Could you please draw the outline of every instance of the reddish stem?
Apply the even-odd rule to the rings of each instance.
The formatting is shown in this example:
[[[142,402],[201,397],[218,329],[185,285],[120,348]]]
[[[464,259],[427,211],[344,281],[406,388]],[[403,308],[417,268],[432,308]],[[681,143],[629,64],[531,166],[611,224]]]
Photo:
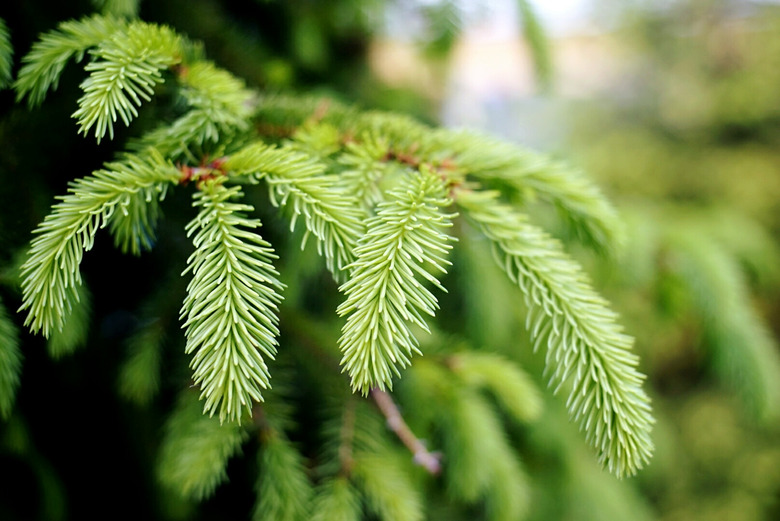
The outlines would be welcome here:
[[[376,388],[372,388],[371,394],[375,402],[387,420],[387,425],[413,454],[413,461],[424,468],[432,475],[438,475],[441,471],[441,454],[429,452],[421,440],[417,438],[405,422],[398,408],[388,393]]]

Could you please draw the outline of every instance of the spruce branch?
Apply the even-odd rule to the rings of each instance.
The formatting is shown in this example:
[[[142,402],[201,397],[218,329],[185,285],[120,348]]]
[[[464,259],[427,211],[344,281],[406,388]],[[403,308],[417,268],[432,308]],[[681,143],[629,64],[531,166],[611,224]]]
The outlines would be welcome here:
[[[542,411],[542,399],[537,388],[529,376],[516,364],[510,360],[494,353],[471,351],[463,351],[448,358],[447,365],[459,376],[462,381],[472,387],[487,390],[494,395],[498,403],[515,419],[522,422],[532,421],[538,418]]]
[[[278,273],[271,263],[276,257],[271,246],[252,230],[262,226],[259,220],[246,218],[242,213],[253,211],[251,206],[230,201],[243,195],[239,186],[228,188],[222,184],[223,179],[203,180],[193,202],[200,212],[186,227],[188,235],[193,235],[194,253],[188,258],[188,266],[184,273],[191,272],[193,277],[187,288],[187,296],[181,311],[187,338],[186,353],[194,355],[191,362],[196,384],[201,385],[201,398],[205,398],[204,411],[212,415],[219,410],[220,421],[241,421],[242,412],[250,412],[253,403],[263,400],[260,390],[270,388],[270,376],[264,357],[273,359],[276,353],[278,329],[277,305],[281,300],[279,293],[283,286],[277,279]]]
[[[304,235],[302,248],[312,234],[317,241],[317,252],[324,257],[328,268],[337,280],[343,280],[345,267],[353,261],[355,248],[358,238],[362,234],[364,214],[353,195],[337,188],[337,178],[332,175],[322,175],[325,166],[295,149],[288,147],[277,148],[257,141],[233,155],[225,162],[224,169],[237,176],[247,176],[254,181],[262,179],[268,184],[271,203],[275,206],[285,208],[291,213],[290,231],[295,229],[298,219],[301,215],[307,231]]]
[[[11,43],[10,32],[4,20],[0,17],[0,89],[3,89],[11,83],[12,77],[13,55],[13,49]]]
[[[345,168],[339,175],[340,184],[347,193],[354,194],[366,211],[371,210],[385,198],[380,188],[379,183],[389,170],[389,165],[386,160],[390,149],[387,141],[379,136],[371,134],[365,134],[360,140],[346,143],[344,151],[338,158],[339,165]]]
[[[533,151],[472,132],[440,130],[436,138],[442,146],[451,150],[458,168],[477,178],[495,183],[516,193],[522,199],[536,197],[555,206],[571,234],[602,252],[618,251],[623,241],[624,231],[616,211],[599,189],[580,172],[565,164]]]
[[[189,106],[189,110],[170,124],[162,126],[147,133],[129,145],[133,149],[143,148],[153,146],[175,160],[183,155],[192,155],[191,150],[195,147],[219,143],[220,139],[248,128],[248,119],[251,114],[252,91],[248,90],[242,80],[206,61],[198,61],[190,65],[180,67],[178,77],[182,96]]]
[[[143,101],[150,101],[156,85],[163,82],[162,71],[180,62],[182,53],[182,39],[168,27],[134,21],[128,25],[126,30],[115,34],[109,39],[103,41],[91,52],[94,60],[84,67],[91,75],[80,85],[85,94],[78,100],[79,108],[73,115],[78,121],[80,127],[79,132],[86,134],[94,126],[94,134],[98,142],[108,133],[111,139],[114,133],[113,125],[119,116],[128,127],[131,120],[138,115],[138,109]]]
[[[31,51],[22,58],[22,65],[14,85],[17,95],[17,101],[21,101],[27,95],[29,107],[37,106],[42,102],[50,88],[56,89],[62,72],[68,61],[72,58],[81,62],[86,51],[125,29],[125,22],[113,17],[96,15],[76,21],[69,21],[61,23],[58,28],[43,35],[32,47]]]
[[[157,475],[161,483],[185,498],[199,500],[209,497],[220,483],[227,479],[226,468],[228,459],[240,452],[241,444],[248,438],[247,431],[235,424],[221,424],[216,419],[203,415],[199,402],[191,391],[183,391],[175,409],[166,422],[165,429],[158,460]]]
[[[334,520],[347,521],[358,521],[362,518],[360,502],[356,491],[345,477],[337,477],[326,480],[315,489],[315,494],[312,505],[312,516],[311,521],[330,521]]]
[[[615,321],[617,316],[594,291],[580,267],[565,255],[559,243],[528,222],[524,216],[500,201],[497,192],[478,192],[462,189],[457,192],[457,202],[468,219],[493,242],[493,251],[496,261],[523,292],[529,309],[527,324],[537,350],[542,344],[547,347],[546,364],[551,383],[557,390],[567,383],[571,389],[567,403],[570,415],[578,422],[588,441],[596,449],[600,463],[620,477],[633,474],[647,462],[653,449],[649,434],[653,422],[649,401],[641,386],[644,376],[637,371],[638,358],[630,351],[632,339],[624,334]]]
[[[0,418],[9,419],[13,407],[17,390],[19,386],[22,361],[22,356],[17,328],[13,323],[8,315],[5,307],[0,299]]]
[[[394,432],[399,439],[412,453],[414,462],[422,467],[429,473],[433,475],[439,474],[441,470],[441,455],[436,453],[432,453],[427,449],[422,441],[416,437],[404,420],[397,406],[387,392],[379,389],[373,388],[370,392],[372,397],[387,421],[388,428]]]
[[[283,434],[274,430],[269,430],[260,435],[263,440],[259,458],[259,472],[257,484],[257,499],[252,517],[252,521],[309,521],[311,514],[311,501],[313,494],[313,489],[308,478],[303,456]]]
[[[173,165],[166,161],[154,150],[149,150],[144,156],[127,155],[120,161],[107,163],[104,169],[96,171],[91,175],[71,183],[68,194],[61,197],[43,223],[36,229],[27,260],[21,268],[23,300],[20,310],[29,310],[25,323],[34,332],[41,331],[47,338],[54,329],[61,329],[64,321],[78,298],[78,286],[82,283],[79,268],[83,252],[92,249],[97,231],[115,219],[123,218],[123,211],[139,193],[144,198],[151,195],[160,198],[164,195],[168,185],[179,181],[180,173]]]
[[[423,504],[420,492],[411,481],[409,475],[393,453],[385,451],[374,453],[357,453],[353,470],[353,481],[364,497],[369,508],[373,512],[383,521],[416,521],[424,519],[424,513]]]
[[[413,353],[419,353],[418,342],[410,328],[412,324],[428,330],[423,314],[433,316],[438,306],[437,299],[424,284],[429,283],[445,291],[432,272],[446,273],[451,237],[445,234],[453,216],[442,211],[450,204],[443,181],[432,173],[415,171],[407,187],[393,189],[387,195],[387,200],[378,206],[377,215],[367,222],[368,231],[361,239],[355,251],[357,259],[350,267],[353,277],[339,288],[347,297],[338,309],[337,314],[348,317],[338,344],[343,354],[342,364],[351,377],[353,390],[367,394],[372,387],[391,388],[393,375],[400,375],[399,369],[408,366]]]
[[[753,414],[765,420],[780,417],[780,382],[777,377],[780,372],[780,356],[777,343],[750,299],[746,281],[738,261],[714,241],[708,240],[699,233],[693,233],[676,230],[671,237],[673,249],[670,255],[674,267],[689,288],[695,304],[703,320],[706,340],[711,350],[711,362],[715,373],[734,389]]]
[[[442,475],[446,484],[448,494],[455,499],[471,503],[483,500],[488,503],[493,502],[511,514],[507,519],[519,519],[528,506],[529,498],[529,487],[526,476],[506,436],[496,411],[486,399],[472,387],[464,386],[460,379],[442,364],[426,359],[416,363],[410,372],[410,378],[404,382],[411,387],[412,402],[423,399],[431,401],[429,416],[423,423],[434,424],[436,431],[440,432],[445,461]],[[506,493],[508,487],[516,487],[509,489],[509,498]]]

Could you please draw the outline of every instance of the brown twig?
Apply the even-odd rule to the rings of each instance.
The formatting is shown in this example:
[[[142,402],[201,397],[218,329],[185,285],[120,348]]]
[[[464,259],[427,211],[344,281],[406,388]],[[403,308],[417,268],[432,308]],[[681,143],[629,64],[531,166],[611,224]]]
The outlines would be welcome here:
[[[387,425],[413,454],[413,461],[427,470],[430,474],[437,475],[441,472],[441,454],[429,452],[422,441],[417,438],[405,422],[398,408],[388,393],[376,388],[372,388],[371,394],[375,402],[387,420]]]

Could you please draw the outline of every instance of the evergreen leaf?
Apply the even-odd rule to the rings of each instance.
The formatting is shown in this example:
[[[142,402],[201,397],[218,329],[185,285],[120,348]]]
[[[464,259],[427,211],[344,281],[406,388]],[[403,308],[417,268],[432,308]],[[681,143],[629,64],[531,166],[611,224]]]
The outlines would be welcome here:
[[[273,431],[267,434],[261,449],[257,499],[253,515],[253,521],[308,521],[310,517],[310,506],[313,491],[307,475],[303,458],[299,451],[280,433]]]
[[[79,132],[86,134],[94,125],[97,142],[107,133],[113,138],[113,125],[119,116],[127,127],[131,120],[138,115],[138,109],[143,101],[150,101],[156,85],[163,82],[162,71],[180,62],[182,53],[182,39],[167,27],[139,22],[133,22],[128,25],[125,31],[117,32],[109,39],[104,40],[91,52],[93,59],[85,68],[91,75],[80,85],[84,93],[78,102],[79,108],[73,115],[78,121],[80,127]]]
[[[317,252],[324,257],[328,268],[338,281],[344,278],[342,270],[354,260],[353,250],[362,231],[364,215],[353,195],[337,188],[337,177],[330,175],[321,175],[325,167],[299,151],[288,147],[277,148],[258,142],[246,147],[229,158],[222,167],[236,175],[249,175],[252,180],[263,179],[268,183],[271,202],[274,206],[286,208],[292,214],[290,229],[294,230],[299,216],[303,217],[307,232],[304,236],[303,247],[309,235],[313,235],[317,241]]]
[[[12,79],[13,55],[13,49],[11,43],[10,32],[4,20],[0,17],[0,89],[4,88],[10,84]]]
[[[649,399],[641,387],[644,376],[637,371],[637,358],[630,350],[633,340],[624,334],[615,321],[616,315],[594,291],[580,267],[566,256],[558,242],[527,222],[525,217],[500,201],[496,192],[480,192],[460,190],[456,199],[464,213],[493,243],[493,250],[496,261],[522,290],[529,310],[527,324],[537,350],[540,345],[547,346],[546,367],[551,374],[550,383],[558,389],[565,384],[570,385],[568,404],[570,415],[578,422],[588,442],[596,449],[600,463],[619,476],[633,474],[647,462],[653,449],[649,434],[652,424]]]
[[[428,331],[423,314],[433,316],[438,307],[437,298],[423,285],[428,283],[445,290],[431,272],[446,273],[447,256],[452,238],[445,233],[454,215],[444,213],[442,209],[450,204],[443,182],[432,173],[415,171],[407,187],[393,189],[387,196],[387,200],[378,206],[377,215],[367,222],[368,231],[361,239],[355,251],[357,259],[350,267],[353,276],[340,289],[347,298],[338,308],[339,315],[348,317],[338,344],[343,354],[342,364],[351,377],[353,390],[367,394],[371,387],[392,388],[392,375],[400,375],[399,369],[408,366],[413,353],[419,353],[418,342],[410,328],[411,323]]]
[[[193,277],[187,288],[187,296],[181,311],[187,338],[186,353],[194,355],[191,361],[196,384],[201,385],[201,397],[205,398],[204,411],[211,415],[219,411],[220,422],[226,420],[240,422],[242,413],[251,410],[252,404],[263,400],[260,389],[268,389],[270,376],[264,357],[273,359],[276,353],[278,329],[277,305],[281,300],[279,293],[283,286],[277,279],[278,273],[271,263],[276,257],[271,246],[252,230],[262,226],[259,220],[246,218],[242,213],[254,210],[251,206],[230,202],[243,195],[239,186],[227,188],[218,179],[204,181],[195,196],[194,205],[200,212],[187,226],[187,234],[194,237],[195,252],[189,257],[186,272],[192,272]]]
[[[361,515],[360,503],[356,492],[347,479],[342,476],[326,480],[315,489],[316,494],[313,501],[311,521],[330,521],[334,520],[345,521],[361,521]]]
[[[142,156],[127,155],[120,161],[107,163],[104,169],[96,171],[91,175],[71,183],[68,195],[59,197],[59,201],[35,232],[27,260],[21,268],[23,300],[20,310],[29,310],[25,323],[34,332],[40,331],[48,338],[54,329],[62,329],[63,322],[79,297],[77,287],[82,284],[79,269],[83,252],[92,249],[97,231],[114,219],[121,218],[122,210],[139,192],[159,195],[164,194],[168,184],[179,182],[180,172],[152,149]]]
[[[241,445],[247,437],[245,430],[235,424],[221,424],[216,419],[203,415],[199,402],[192,392],[183,392],[175,409],[166,422],[165,433],[161,444],[157,472],[159,481],[185,498],[201,500],[210,496],[218,485],[227,479],[226,468],[228,459],[239,452]]]
[[[16,392],[19,386],[22,361],[18,331],[8,315],[5,307],[0,300],[0,419],[9,419],[15,400]]]
[[[76,21],[69,21],[61,23],[58,28],[43,35],[32,47],[31,51],[22,58],[22,65],[14,85],[17,92],[17,102],[27,96],[30,108],[39,105],[45,97],[48,90],[57,88],[59,78],[67,62],[72,58],[80,62],[87,49],[95,46],[109,38],[114,34],[125,30],[125,23],[115,18],[97,15]]]

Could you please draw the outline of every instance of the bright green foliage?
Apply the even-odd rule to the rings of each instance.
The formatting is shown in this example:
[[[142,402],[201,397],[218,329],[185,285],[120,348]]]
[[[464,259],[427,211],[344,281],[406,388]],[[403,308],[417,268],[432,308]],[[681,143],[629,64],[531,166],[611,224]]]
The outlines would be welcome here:
[[[247,128],[247,119],[251,115],[250,106],[252,92],[246,89],[243,81],[205,61],[197,61],[189,66],[181,67],[178,78],[182,88],[180,93],[190,106],[188,111],[171,123],[152,130],[130,145],[133,149],[142,149],[149,146],[153,146],[174,160],[184,155],[193,160],[196,153],[209,144],[217,143],[220,139]]]
[[[0,301],[0,418],[5,419],[9,418],[14,404],[16,392],[19,385],[22,360],[22,356],[19,344],[18,331],[8,315],[2,301]]]
[[[184,497],[198,500],[209,496],[218,485],[227,479],[225,470],[228,459],[237,454],[247,435],[244,429],[235,424],[222,424],[214,418],[203,415],[201,407],[193,392],[183,391],[176,408],[167,421],[165,433],[160,449],[157,472],[160,482]]]
[[[63,320],[71,311],[78,299],[77,286],[82,283],[79,268],[83,252],[91,249],[98,229],[106,226],[141,194],[143,198],[163,197],[168,184],[179,180],[180,172],[152,150],[145,157],[128,155],[123,160],[106,164],[106,168],[96,172],[71,184],[68,195],[62,197],[36,232],[28,258],[21,271],[22,276],[23,303],[20,309],[29,311],[25,324],[34,332],[41,331],[47,338],[54,329],[62,329]]]
[[[337,477],[324,482],[315,490],[316,494],[313,500],[311,521],[328,521],[336,519],[344,521],[360,521],[361,517],[360,504],[356,492],[348,480],[342,477]]]
[[[72,304],[72,309],[69,315],[63,322],[61,329],[52,329],[47,344],[47,349],[50,356],[55,359],[71,354],[77,349],[85,345],[89,332],[92,309],[91,302],[91,294],[85,284],[76,286],[77,298]]]
[[[278,292],[283,288],[271,263],[277,257],[268,243],[251,230],[260,227],[260,220],[246,218],[242,213],[254,209],[250,206],[230,201],[243,196],[240,187],[227,188],[218,180],[206,180],[195,197],[194,205],[200,209],[198,215],[187,227],[188,235],[195,234],[193,241],[196,250],[189,258],[186,272],[191,271],[193,276],[182,310],[182,318],[186,318],[187,353],[194,354],[191,365],[196,383],[200,385],[205,411],[211,415],[218,411],[220,420],[240,421],[243,412],[250,410],[253,402],[262,401],[261,389],[268,389],[270,376],[264,357],[275,358],[278,330],[277,304],[282,300]]]
[[[81,132],[85,134],[94,126],[98,143],[107,132],[113,138],[113,125],[119,116],[127,126],[138,113],[137,109],[143,100],[150,101],[155,86],[163,81],[162,72],[180,62],[185,51],[183,40],[168,28],[141,22],[125,22],[113,17],[95,16],[75,22],[65,22],[56,30],[46,34],[33,47],[32,51],[23,58],[23,65],[15,84],[18,100],[27,95],[31,107],[42,102],[49,88],[55,88],[66,63],[73,57],[79,62],[90,47],[93,58],[84,68],[91,75],[81,84],[84,94],[79,100],[79,109],[72,115],[78,120]]]
[[[522,202],[538,198],[555,206],[571,234],[600,251],[608,252],[618,250],[622,244],[624,232],[614,207],[604,198],[599,189],[579,172],[564,164],[532,151],[487,137],[469,132],[462,132],[454,135],[445,135],[441,138],[455,151],[457,164],[469,173],[490,183],[499,183],[500,189],[508,191]]]
[[[408,188],[399,188],[388,193],[388,200],[378,205],[377,215],[367,223],[368,231],[355,250],[357,259],[351,267],[353,277],[339,289],[348,297],[338,309],[338,313],[347,317],[339,347],[344,354],[342,362],[352,379],[352,388],[366,395],[372,386],[392,388],[392,377],[400,375],[399,369],[409,365],[412,354],[420,353],[416,339],[410,328],[410,323],[428,330],[422,314],[433,316],[438,304],[432,293],[424,286],[426,282],[444,290],[431,271],[446,273],[447,253],[451,249],[450,238],[444,231],[451,226],[451,216],[440,211],[449,204],[443,183],[431,173],[421,172],[412,179]]]
[[[638,359],[628,351],[632,341],[615,322],[616,315],[606,307],[606,302],[594,293],[583,271],[562,252],[559,243],[531,224],[521,215],[499,201],[497,192],[458,191],[457,200],[465,215],[488,237],[494,241],[494,255],[497,262],[523,291],[529,310],[527,324],[533,338],[535,349],[542,345],[547,347],[546,361],[551,383],[558,389],[565,385],[570,386],[568,405],[571,416],[578,421],[588,441],[598,452],[600,462],[619,476],[633,473],[647,462],[653,449],[649,434],[653,421],[650,412],[649,401],[641,386],[644,377],[636,370]]]
[[[322,175],[324,168],[309,157],[292,148],[279,149],[260,143],[253,143],[232,156],[226,161],[224,168],[239,175],[249,175],[250,181],[264,179],[269,187],[269,197],[274,206],[286,208],[291,215],[290,231],[294,230],[299,216],[303,216],[303,220],[306,227],[302,248],[310,234],[316,238],[318,253],[324,256],[328,268],[337,280],[345,278],[342,271],[353,259],[353,249],[363,229],[363,213],[357,208],[357,200],[348,192],[336,189],[337,177],[330,175]]]
[[[442,290],[456,236],[478,232],[528,303],[529,328],[536,346],[547,345],[547,366],[553,385],[572,387],[568,406],[606,467],[619,476],[632,474],[648,460],[651,451],[649,406],[630,346],[604,301],[594,293],[580,267],[564,254],[560,244],[527,221],[521,206],[537,199],[557,208],[571,230],[598,249],[612,250],[620,238],[617,216],[598,190],[574,171],[537,154],[475,134],[430,128],[402,115],[361,111],[335,102],[304,98],[262,97],[230,73],[203,59],[200,49],[166,27],[96,16],[61,26],[34,46],[15,87],[35,105],[56,82],[67,60],[93,50],[76,116],[84,133],[94,128],[99,141],[119,118],[129,125],[163,80],[174,79],[167,93],[182,103],[171,110],[155,107],[165,118],[127,145],[132,152],[73,184],[38,229],[22,272],[23,309],[30,329],[48,336],[62,329],[79,298],[81,260],[101,228],[107,228],[120,251],[137,255],[154,247],[162,203],[170,185],[190,192],[195,214],[184,228],[194,247],[183,274],[191,276],[180,312],[193,379],[203,407],[187,392],[168,422],[158,471],[161,481],[187,498],[204,499],[225,479],[225,464],[252,428],[261,443],[255,519],[361,518],[363,505],[380,520],[421,520],[425,507],[412,465],[417,461],[431,474],[442,472],[446,498],[477,509],[495,521],[519,519],[529,510],[530,485],[491,398],[515,421],[532,422],[540,413],[539,393],[513,360],[486,353],[450,351],[413,367],[405,395],[410,422],[444,450],[442,460],[409,430],[385,392],[423,350],[416,334],[431,331],[427,321],[440,309],[434,291]],[[300,223],[303,249],[311,237],[344,298],[336,311],[344,320],[340,340],[324,341],[295,326],[297,310],[283,308],[275,250],[259,233],[259,214],[276,209],[290,220],[290,236]],[[301,366],[324,360],[311,386],[333,366],[332,380],[343,386],[337,370],[348,373],[352,390],[374,398],[382,411],[369,408],[362,397],[326,396],[336,402],[323,433],[322,459],[311,462],[290,434],[294,421],[291,376],[270,364],[277,354],[280,309],[291,318],[289,353]],[[119,374],[120,394],[143,405],[158,392],[166,319],[157,310],[129,341],[130,353]],[[412,453],[403,458],[387,438],[387,425]],[[452,205],[460,206],[474,227],[456,227]],[[293,261],[283,258],[279,265],[300,276]],[[416,415],[414,403],[436,404]],[[267,238],[286,232],[271,226]]]
[[[12,78],[13,50],[10,40],[10,33],[4,20],[0,17],[0,90],[10,84]]]
[[[346,193],[354,194],[365,206],[368,211],[385,198],[379,185],[382,178],[389,175],[394,164],[384,161],[390,150],[387,141],[380,136],[369,133],[365,133],[362,137],[360,144],[354,143],[347,143],[344,152],[339,158],[339,162],[345,168],[340,174],[340,182],[344,188]]]
[[[290,442],[277,433],[273,432],[267,434],[260,453],[258,488],[258,498],[253,515],[253,521],[309,521],[310,504],[313,491],[308,477],[302,456]]]
[[[79,99],[79,108],[72,116],[78,120],[81,133],[86,134],[94,126],[94,134],[98,142],[108,132],[113,139],[113,125],[119,116],[127,126],[138,113],[137,109],[143,101],[149,101],[154,92],[154,86],[163,81],[161,72],[180,62],[182,41],[174,32],[165,27],[136,22],[128,25],[125,31],[114,33],[111,39],[102,41],[95,50],[91,51],[93,59],[85,68],[91,75],[80,85],[85,94]]]
[[[81,62],[86,51],[104,41],[123,28],[123,23],[114,17],[94,16],[77,21],[64,22],[55,30],[45,34],[33,45],[32,49],[22,60],[23,65],[18,74],[14,87],[17,92],[17,100],[21,101],[27,95],[30,107],[38,105],[42,102],[50,88],[56,89],[61,74],[68,61],[72,58]]]

